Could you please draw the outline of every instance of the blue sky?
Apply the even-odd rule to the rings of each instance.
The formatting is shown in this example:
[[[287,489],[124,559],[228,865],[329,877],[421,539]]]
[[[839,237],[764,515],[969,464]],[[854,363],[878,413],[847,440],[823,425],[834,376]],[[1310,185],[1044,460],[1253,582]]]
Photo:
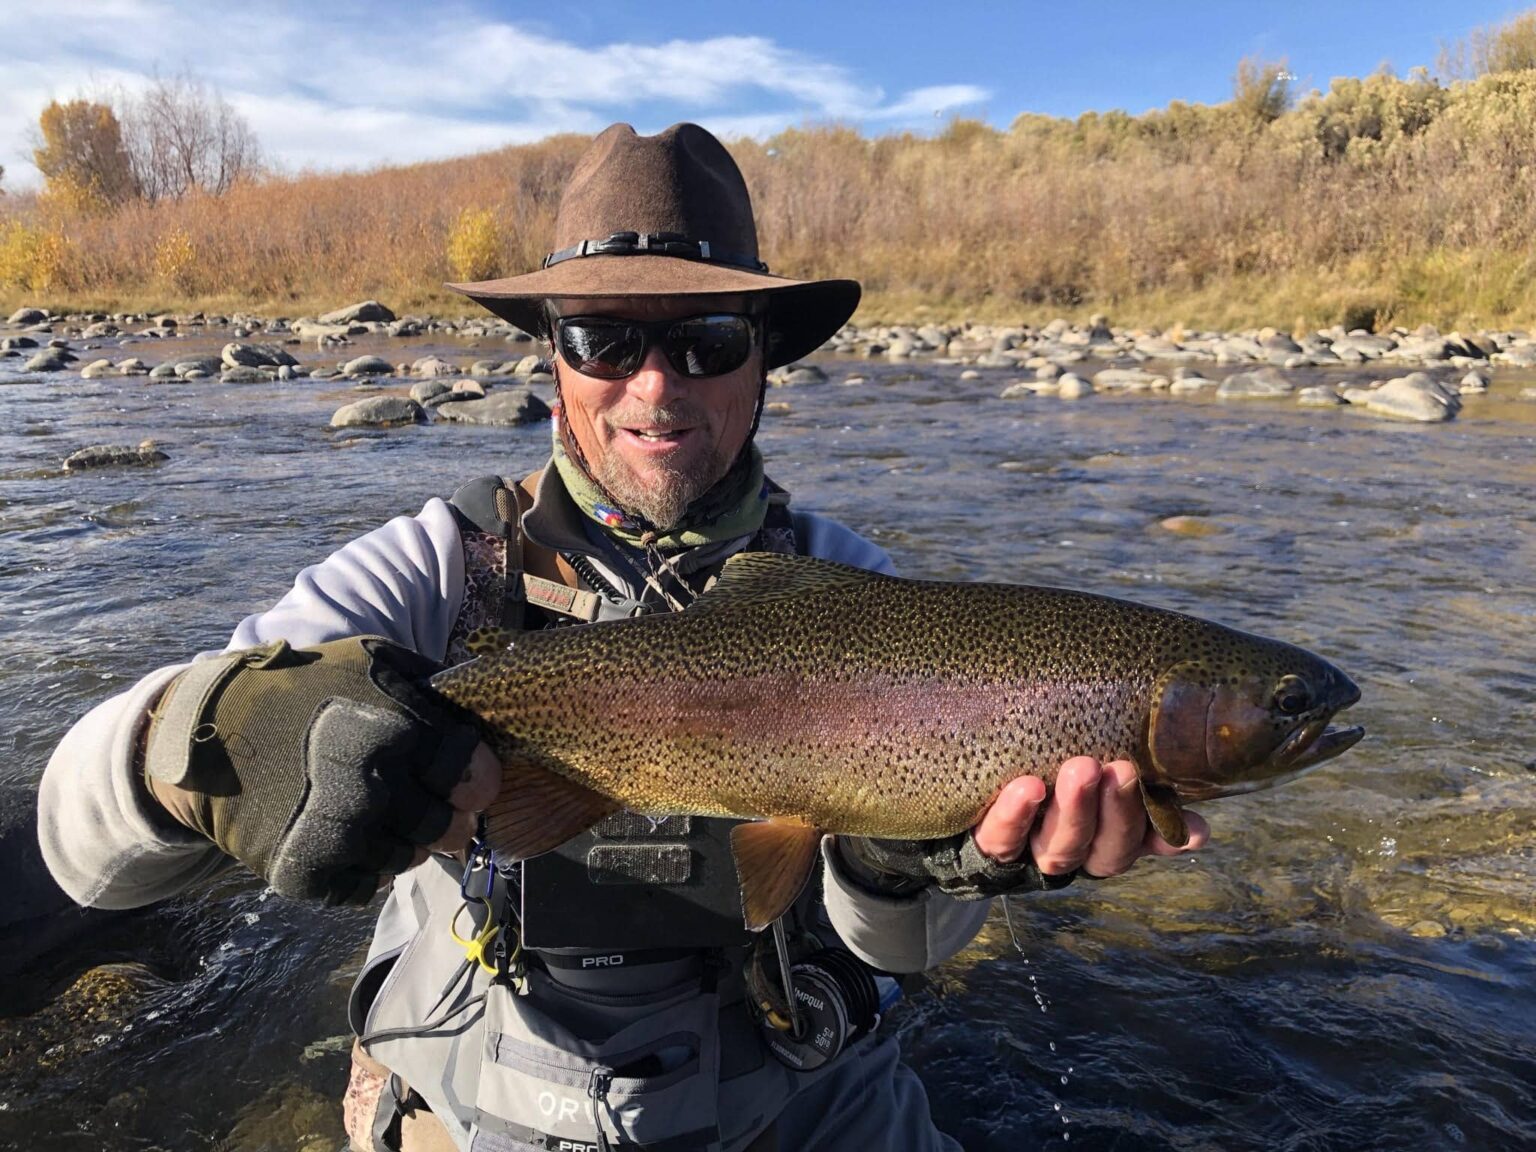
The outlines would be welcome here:
[[[153,77],[189,70],[218,89],[253,125],[269,159],[284,170],[360,168],[482,151],[563,131],[591,132],[619,119],[651,132],[681,119],[694,119],[722,134],[765,136],[789,125],[840,121],[870,133],[935,130],[958,114],[1004,126],[1023,111],[1071,117],[1090,109],[1140,112],[1178,100],[1210,103],[1227,98],[1235,65],[1245,55],[1286,61],[1299,93],[1388,64],[1401,73],[1417,65],[1434,67],[1441,45],[1519,14],[1525,6],[1485,0],[1332,0],[1163,3],[975,0],[861,2],[681,0],[516,3],[468,0],[427,7],[392,0],[229,4],[213,0],[54,0],[44,24],[21,2],[0,1],[0,158],[8,188],[34,186],[29,135],[48,100],[131,93]]]

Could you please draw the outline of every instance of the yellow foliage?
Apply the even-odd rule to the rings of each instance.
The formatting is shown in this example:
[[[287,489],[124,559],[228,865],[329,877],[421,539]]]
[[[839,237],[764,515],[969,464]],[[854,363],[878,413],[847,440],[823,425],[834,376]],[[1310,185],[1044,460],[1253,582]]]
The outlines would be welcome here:
[[[503,236],[494,211],[490,209],[465,208],[460,213],[449,234],[447,245],[447,256],[450,268],[456,279],[463,281],[485,280],[500,276],[502,269]]]
[[[71,247],[67,239],[58,232],[29,227],[17,220],[11,220],[0,231],[0,282],[30,292],[48,292],[67,287],[67,273],[71,255]]]
[[[154,269],[156,276],[165,281],[183,293],[191,293],[195,289],[197,257],[196,250],[189,236],[183,229],[177,227],[164,234],[157,243],[154,256]]]
[[[60,221],[79,216],[99,216],[109,212],[114,206],[101,191],[99,183],[95,178],[83,178],[71,173],[64,173],[50,178],[38,199],[39,210],[52,219]]]

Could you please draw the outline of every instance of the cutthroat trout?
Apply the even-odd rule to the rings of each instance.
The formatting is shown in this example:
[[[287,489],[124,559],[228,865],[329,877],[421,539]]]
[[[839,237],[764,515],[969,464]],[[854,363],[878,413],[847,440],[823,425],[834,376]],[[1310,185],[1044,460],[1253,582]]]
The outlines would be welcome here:
[[[1305,650],[1184,615],[1107,597],[1043,587],[908,580],[795,556],[744,554],[729,559],[717,584],[684,611],[514,636],[512,645],[437,674],[431,686],[474,714],[505,767],[502,793],[486,814],[486,836],[498,854],[518,860],[552,849],[616,810],[749,818],[731,833],[747,925],[760,930],[787,909],[811,873],[824,832],[907,839],[942,837],[972,827],[1008,780],[1033,773],[1050,785],[1060,764],[1073,754],[1135,761],[1150,821],[1169,843],[1181,847],[1189,838],[1179,803],[1245,792],[1285,781],[1353,746],[1364,729],[1328,727],[1332,716],[1358,700],[1360,691],[1339,669]]]

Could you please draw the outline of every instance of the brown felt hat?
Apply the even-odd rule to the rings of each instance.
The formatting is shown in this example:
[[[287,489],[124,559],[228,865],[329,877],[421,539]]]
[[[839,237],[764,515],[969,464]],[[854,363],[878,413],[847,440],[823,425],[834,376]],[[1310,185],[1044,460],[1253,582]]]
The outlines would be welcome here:
[[[639,136],[629,124],[614,124],[596,137],[573,169],[557,212],[554,248],[539,271],[503,279],[446,285],[528,332],[542,329],[544,302],[549,299],[760,293],[768,297],[766,366],[778,367],[816,350],[850,318],[860,300],[860,285],[852,280],[799,281],[769,274],[759,255],[750,195],[735,161],[716,137],[697,125],[682,122],[654,136]]]

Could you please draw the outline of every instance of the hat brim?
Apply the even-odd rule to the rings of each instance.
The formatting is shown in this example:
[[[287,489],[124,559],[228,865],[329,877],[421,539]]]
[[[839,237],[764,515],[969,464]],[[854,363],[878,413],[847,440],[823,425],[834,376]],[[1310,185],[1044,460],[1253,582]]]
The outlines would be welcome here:
[[[543,327],[543,303],[550,298],[598,298],[746,294],[768,295],[768,344],[765,367],[775,368],[804,357],[821,346],[851,318],[862,294],[859,282],[845,279],[800,281],[721,264],[657,255],[599,255],[573,259],[521,276],[476,282],[445,284],[527,332],[538,333]]]

